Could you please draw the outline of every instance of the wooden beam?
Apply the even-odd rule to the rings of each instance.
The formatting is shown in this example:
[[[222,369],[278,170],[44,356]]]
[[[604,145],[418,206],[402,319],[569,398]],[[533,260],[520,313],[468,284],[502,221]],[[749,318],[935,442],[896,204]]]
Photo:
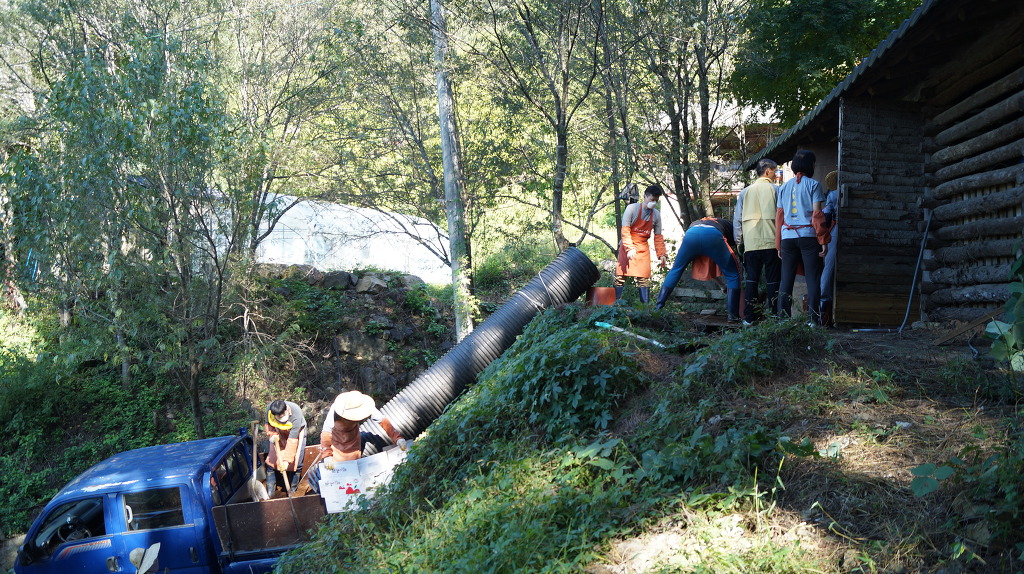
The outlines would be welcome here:
[[[1020,239],[1004,239],[1000,240],[975,241],[968,244],[937,249],[934,253],[935,259],[945,265],[956,265],[966,262],[982,260],[991,257],[1002,257],[1014,255],[1016,247],[1020,243]]]
[[[1014,165],[1003,168],[963,177],[940,184],[933,189],[932,196],[940,201],[950,199],[959,194],[989,187],[1007,184],[1013,184],[1020,185],[1024,184],[1024,165]]]
[[[956,145],[942,148],[932,154],[930,161],[942,165],[948,165],[973,156],[1024,135],[1024,117],[1022,117]]]
[[[984,129],[997,124],[1024,111],[1024,93],[1017,93],[993,105],[982,112],[972,116],[939,133],[935,137],[935,142],[941,145],[947,145],[966,138]]]
[[[935,282],[955,286],[965,286],[982,284],[997,283],[1010,280],[1011,264],[993,265],[984,264],[962,267],[944,267],[930,273],[930,279]]]
[[[948,222],[975,216],[994,213],[1007,208],[1024,204],[1024,186],[1018,186],[1010,189],[985,195],[981,197],[973,197],[941,205],[933,209],[932,214],[934,219]]]
[[[953,287],[939,290],[929,295],[925,303],[927,309],[950,305],[976,303],[1005,303],[1010,297],[1010,283],[1000,283],[998,284],[983,284],[960,287]]]
[[[990,85],[976,92],[934,117],[932,123],[941,126],[946,126],[995,100],[1020,89],[1024,84],[1024,67],[1022,67]]]
[[[985,236],[1009,235],[1014,234],[1020,237],[1024,228],[1024,216],[981,220],[959,225],[952,225],[938,229],[937,236],[941,239],[949,241],[956,240],[968,240]]]
[[[986,60],[975,67],[971,67],[966,63],[962,63],[960,70],[944,78],[936,78],[935,90],[929,90],[931,94],[923,94],[923,98],[930,105],[941,107],[949,105],[961,99],[977,87],[986,84],[992,77],[1001,77],[1018,66],[1024,57],[1024,46],[1019,41],[1014,45],[1006,46],[992,42],[994,46],[1005,48],[1004,52],[996,58]],[[982,42],[988,42],[999,36],[993,29],[983,34]],[[1009,38],[1021,38],[1020,21],[1018,20],[1016,29]],[[958,79],[952,82],[948,82],[949,77]],[[955,59],[957,63],[961,63],[960,59]]]
[[[936,171],[935,175],[944,180],[948,180],[958,177],[980,172],[992,167],[1003,165],[1007,163],[1016,163],[1024,157],[1024,138],[1014,142],[991,150]]]

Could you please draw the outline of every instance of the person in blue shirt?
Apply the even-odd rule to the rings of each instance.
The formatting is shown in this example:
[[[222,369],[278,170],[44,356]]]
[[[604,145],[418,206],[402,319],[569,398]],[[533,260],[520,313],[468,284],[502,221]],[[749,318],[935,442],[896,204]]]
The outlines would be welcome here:
[[[795,175],[779,188],[776,208],[776,243],[781,261],[780,286],[777,311],[780,317],[791,317],[792,293],[798,268],[802,265],[807,287],[807,300],[810,325],[820,325],[820,281],[823,259],[827,252],[830,239],[822,209],[826,199],[824,189],[813,177],[816,159],[814,153],[808,150],[798,150],[791,161],[791,169]]]
[[[820,284],[820,295],[821,299],[820,310],[822,324],[829,327],[832,323],[832,304],[834,289],[835,268],[838,237],[838,171],[831,171],[825,178],[825,186],[828,190],[823,211],[831,239],[824,261]]]

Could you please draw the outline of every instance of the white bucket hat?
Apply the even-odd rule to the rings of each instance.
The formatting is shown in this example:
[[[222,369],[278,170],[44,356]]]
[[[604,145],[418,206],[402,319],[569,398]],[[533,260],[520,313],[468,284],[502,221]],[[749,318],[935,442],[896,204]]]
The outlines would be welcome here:
[[[374,400],[369,396],[357,391],[351,391],[339,394],[332,406],[334,413],[344,419],[358,422],[370,417],[375,407]]]

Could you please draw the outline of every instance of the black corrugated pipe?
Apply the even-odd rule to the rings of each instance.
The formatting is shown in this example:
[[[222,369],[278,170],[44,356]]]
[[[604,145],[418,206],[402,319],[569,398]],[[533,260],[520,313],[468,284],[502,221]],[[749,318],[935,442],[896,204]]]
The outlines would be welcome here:
[[[445,407],[459,396],[474,381],[479,373],[511,346],[536,314],[548,307],[575,301],[600,278],[600,272],[591,260],[579,249],[572,247],[560,255],[525,286],[453,348],[380,409],[403,437],[414,438],[424,431],[442,412]],[[366,443],[363,450],[364,457],[376,453],[390,442],[382,428],[368,420],[360,429],[373,435]]]

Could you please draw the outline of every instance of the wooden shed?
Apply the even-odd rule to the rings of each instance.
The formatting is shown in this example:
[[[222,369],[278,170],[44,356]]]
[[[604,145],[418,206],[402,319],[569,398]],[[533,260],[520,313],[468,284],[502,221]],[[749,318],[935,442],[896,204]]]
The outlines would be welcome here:
[[[892,32],[846,79],[798,123],[743,165],[751,170],[763,156],[787,163],[798,149],[811,149],[819,157],[814,177],[821,182],[830,170],[839,169],[839,235],[834,316],[837,322],[864,325],[901,325],[909,309],[907,320],[972,320],[1002,306],[1009,297],[1009,267],[1018,255],[1024,225],[1024,4],[1021,0],[926,0],[900,27]]]

